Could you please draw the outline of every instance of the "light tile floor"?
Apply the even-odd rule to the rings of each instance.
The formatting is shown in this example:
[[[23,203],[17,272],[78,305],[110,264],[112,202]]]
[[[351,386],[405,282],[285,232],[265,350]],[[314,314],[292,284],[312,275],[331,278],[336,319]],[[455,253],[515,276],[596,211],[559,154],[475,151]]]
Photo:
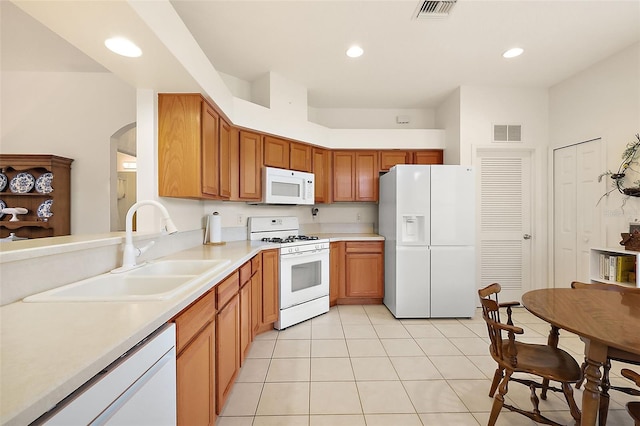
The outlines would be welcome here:
[[[383,305],[348,306],[342,305],[333,308],[326,314],[281,331],[272,330],[257,337],[240,372],[231,394],[217,422],[218,426],[339,426],[486,425],[493,400],[487,395],[496,365],[489,355],[486,328],[479,311],[470,319],[396,320]],[[522,309],[515,309],[514,321],[525,329],[522,341],[545,343],[550,326]],[[625,426],[633,424],[624,407],[631,397],[612,390],[608,425]],[[566,403],[552,392],[547,401],[540,401],[542,413],[563,424],[573,424]],[[560,346],[582,363],[583,343],[574,335],[561,331]],[[515,383],[510,386],[507,396],[511,404],[530,409],[529,389]],[[498,425],[535,425],[528,418],[504,409],[499,416]],[[614,363],[611,372],[612,384],[628,385],[619,373],[622,365]],[[583,394],[576,389],[574,396],[579,405]]]

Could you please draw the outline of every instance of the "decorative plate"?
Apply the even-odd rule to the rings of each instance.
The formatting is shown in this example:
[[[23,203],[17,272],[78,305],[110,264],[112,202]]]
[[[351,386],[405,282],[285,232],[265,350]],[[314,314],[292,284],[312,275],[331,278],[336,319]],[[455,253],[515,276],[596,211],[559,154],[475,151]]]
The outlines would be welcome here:
[[[11,192],[16,193],[27,193],[33,189],[35,181],[35,178],[29,173],[24,172],[16,175],[10,182],[10,188]]]
[[[40,218],[46,219],[52,216],[54,214],[51,212],[51,208],[53,201],[54,200],[47,200],[42,203],[42,205],[41,203],[37,209],[37,216]]]
[[[0,191],[4,191],[4,190],[6,187],[8,180],[5,174],[4,173],[0,173]]]
[[[0,217],[1,219],[4,215],[4,213],[2,213],[2,211],[5,207],[6,209],[6,205],[4,201],[0,200]]]
[[[53,191],[52,185],[53,177],[53,173],[47,172],[38,177],[35,182],[35,189],[38,193],[47,194]]]

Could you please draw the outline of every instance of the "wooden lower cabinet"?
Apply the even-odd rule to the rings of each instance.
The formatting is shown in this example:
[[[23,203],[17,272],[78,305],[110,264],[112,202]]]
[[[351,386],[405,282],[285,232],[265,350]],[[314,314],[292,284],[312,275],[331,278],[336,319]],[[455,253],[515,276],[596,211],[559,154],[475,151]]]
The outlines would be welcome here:
[[[260,333],[262,325],[262,252],[251,259],[252,269],[251,284],[251,321],[252,341],[256,335]]]
[[[216,294],[215,290],[211,290],[176,316],[173,320],[176,326],[176,344],[177,358],[176,362],[177,386],[177,424],[181,426],[202,425],[214,425],[216,418],[215,396],[216,358],[215,354],[216,346],[215,300]]]
[[[237,294],[217,313],[216,324],[216,385],[217,389],[216,396],[216,411],[219,415],[228,397],[240,366],[240,310],[239,295]]]
[[[331,243],[330,263],[331,267],[330,294],[330,304],[333,296],[336,304],[381,304],[384,296],[384,242],[378,241],[351,241],[349,242],[337,242]]]
[[[241,286],[239,294],[240,312],[240,366],[244,365],[244,361],[252,340],[252,323],[251,319],[252,305],[252,300],[251,291],[252,289],[250,276],[247,281],[243,283],[241,281]]]
[[[177,426],[205,425],[214,425],[216,421],[215,396],[215,320],[211,320],[197,336],[177,357],[176,364],[177,384]]]
[[[340,297],[340,288],[344,287],[343,281],[344,279],[344,252],[345,242],[330,242],[330,296],[330,306],[333,306],[337,304]]]
[[[279,251],[276,249],[264,251],[262,255],[262,321],[263,325],[272,323],[278,320],[279,316]]]

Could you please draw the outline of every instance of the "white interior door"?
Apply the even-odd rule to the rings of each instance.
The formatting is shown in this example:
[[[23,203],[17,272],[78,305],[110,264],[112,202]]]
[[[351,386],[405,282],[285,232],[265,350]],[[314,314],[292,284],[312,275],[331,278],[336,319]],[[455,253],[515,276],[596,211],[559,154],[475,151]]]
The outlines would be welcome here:
[[[606,182],[598,182],[598,177],[606,165],[600,138],[555,150],[554,151],[554,287],[567,288],[573,280],[589,282],[589,248],[601,246],[602,241],[601,220],[601,210],[597,205],[600,196],[604,193]]]
[[[480,286],[483,287],[497,281],[502,286],[501,300],[520,300],[522,294],[531,289],[532,253],[532,216],[534,209],[532,198],[533,189],[532,168],[532,151],[511,149],[497,150],[492,149],[478,150],[480,211],[479,216]]]

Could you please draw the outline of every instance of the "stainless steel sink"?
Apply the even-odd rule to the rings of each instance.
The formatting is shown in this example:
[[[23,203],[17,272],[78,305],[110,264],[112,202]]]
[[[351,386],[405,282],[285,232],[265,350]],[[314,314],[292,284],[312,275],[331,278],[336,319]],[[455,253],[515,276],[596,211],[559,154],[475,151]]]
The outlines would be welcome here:
[[[214,275],[229,264],[230,260],[167,260],[149,263],[129,272],[120,274],[104,274],[63,286],[27,297],[22,301],[27,302],[83,302],[93,301],[97,302],[114,301],[148,301],[169,299]]]

